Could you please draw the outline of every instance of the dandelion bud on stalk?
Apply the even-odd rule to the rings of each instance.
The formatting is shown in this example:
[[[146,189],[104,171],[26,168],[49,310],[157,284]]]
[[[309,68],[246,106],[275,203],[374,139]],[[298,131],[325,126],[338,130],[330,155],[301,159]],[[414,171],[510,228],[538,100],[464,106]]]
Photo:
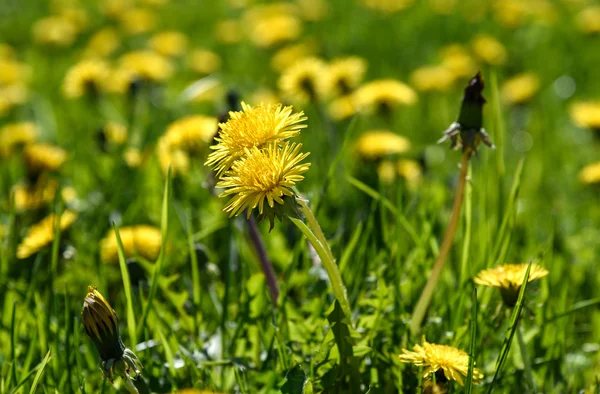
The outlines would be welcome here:
[[[136,375],[140,375],[140,370],[142,366],[139,360],[135,354],[124,346],[119,333],[118,322],[118,318],[114,310],[102,295],[94,286],[88,286],[88,293],[84,300],[82,312],[82,320],[84,327],[86,333],[95,345],[99,352],[102,363],[102,369],[104,376],[112,382],[115,374],[127,379],[132,372]]]

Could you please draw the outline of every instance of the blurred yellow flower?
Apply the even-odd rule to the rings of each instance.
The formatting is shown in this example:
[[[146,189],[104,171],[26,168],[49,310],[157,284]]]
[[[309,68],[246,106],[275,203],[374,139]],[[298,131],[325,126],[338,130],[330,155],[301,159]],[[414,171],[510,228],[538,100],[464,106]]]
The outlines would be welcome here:
[[[214,32],[216,41],[223,44],[235,44],[241,41],[243,34],[243,30],[242,25],[239,20],[232,19],[228,19],[220,22],[215,25],[215,32]]]
[[[176,31],[165,31],[154,34],[149,41],[150,48],[161,55],[169,57],[181,56],[186,50],[188,46],[188,40],[187,36],[180,32]]]
[[[396,178],[396,169],[394,163],[390,160],[382,160],[380,164],[378,165],[377,170],[378,177],[380,181],[385,184],[392,184]]]
[[[105,61],[96,59],[89,59],[77,63],[69,69],[64,79],[62,89],[64,96],[68,98],[79,98],[86,95],[94,96],[103,92],[106,90],[106,84],[111,72],[109,66]]]
[[[477,64],[466,49],[460,44],[452,44],[442,48],[441,55],[442,59],[441,64],[453,73],[456,78],[462,77],[463,78],[470,78],[477,70]]]
[[[120,145],[124,144],[127,140],[128,133],[126,125],[112,121],[108,121],[104,126],[103,131],[106,142],[112,145]]]
[[[28,184],[20,183],[13,186],[11,192],[14,205],[16,211],[25,211],[38,209],[48,203],[52,202],[58,189],[58,182],[52,179],[48,179],[44,177],[40,177],[35,184]]]
[[[423,378],[430,378],[439,371],[443,373],[443,377],[449,381],[455,381],[462,386],[464,385],[463,377],[467,377],[469,366],[469,355],[465,352],[459,349],[449,346],[429,343],[424,338],[422,345],[416,344],[413,348],[413,352],[406,349],[401,350],[404,353],[399,356],[401,362],[410,363],[419,367],[425,367],[423,374]],[[473,379],[474,383],[478,383],[484,377],[478,368],[473,368]]]
[[[132,35],[145,33],[150,31],[156,26],[156,15],[151,10],[143,8],[130,8],[132,9],[127,9],[120,13],[118,15],[121,27],[125,32]]]
[[[139,148],[135,147],[129,147],[123,152],[123,157],[128,167],[133,168],[139,168],[142,164],[144,160],[144,157],[142,153]]]
[[[11,45],[4,43],[0,43],[0,59],[9,60],[9,59],[13,59],[15,55],[15,51],[13,47]]]
[[[170,78],[173,73],[173,68],[168,59],[161,55],[151,51],[136,51],[127,53],[120,57],[119,61],[122,68],[132,73],[131,76],[153,82],[162,82]]]
[[[302,29],[301,21],[297,17],[290,15],[278,15],[260,19],[248,26],[250,38],[254,44],[260,47],[271,47],[286,41],[293,40],[300,36]]]
[[[242,102],[242,111],[229,113],[230,119],[225,123],[219,123],[220,131],[218,137],[214,137],[217,144],[211,147],[214,151],[209,156],[205,164],[215,170],[219,175],[230,169],[233,163],[242,156],[246,154],[247,149],[255,147],[260,148],[271,142],[278,143],[284,140],[298,135],[301,129],[307,126],[301,122],[307,120],[303,112],[297,113],[292,113],[292,106],[283,107],[282,105],[263,104],[252,106]]]
[[[329,64],[327,76],[330,80],[329,84],[335,96],[342,96],[350,94],[361,82],[367,69],[367,65],[365,60],[359,57],[353,56],[350,57],[335,59]]]
[[[117,31],[109,26],[96,32],[88,41],[84,52],[84,56],[89,57],[99,57],[101,58],[109,56],[119,48],[121,41],[120,37]]]
[[[106,15],[112,18],[117,19],[128,10],[132,8],[134,1],[132,0],[100,0],[100,10]]]
[[[69,47],[75,40],[78,33],[76,26],[69,20],[60,16],[50,16],[39,20],[34,23],[32,29],[33,39],[37,44],[61,47]]]
[[[511,104],[521,104],[530,101],[540,88],[540,83],[539,79],[534,73],[529,72],[516,75],[504,82],[504,83],[501,87],[501,94],[506,101]]]
[[[278,81],[278,86],[284,96],[294,103],[305,104],[311,101],[323,99],[328,96],[331,90],[330,81],[328,74],[328,69],[326,63],[317,58],[310,57],[310,58],[301,59],[290,67],[284,70]]]
[[[309,170],[310,163],[300,164],[310,153],[300,153],[302,145],[293,143],[285,142],[281,148],[275,141],[261,150],[255,146],[249,149],[245,148],[245,156],[234,162],[230,170],[222,176],[215,187],[226,189],[219,197],[232,196],[224,210],[230,213],[230,217],[237,215],[246,209],[248,219],[253,209],[258,208],[259,214],[263,215],[266,200],[270,208],[274,208],[275,203],[283,205],[285,196],[293,197],[295,193],[292,189],[296,183],[304,179],[302,174]]]
[[[123,244],[125,258],[140,256],[147,260],[153,262],[157,259],[160,252],[162,239],[160,229],[149,225],[137,225],[133,226],[123,227],[118,230]],[[118,255],[117,238],[112,228],[100,242],[100,252],[102,261],[109,264],[118,262]]]
[[[70,6],[70,7],[60,9],[58,15],[71,22],[76,28],[79,32],[84,30],[89,24],[89,16],[87,12],[84,8],[78,7],[74,7]]]
[[[582,183],[587,184],[595,184],[600,183],[600,161],[585,166],[580,172],[579,175],[579,179]]]
[[[352,116],[356,113],[356,109],[352,95],[348,95],[346,96],[338,97],[331,101],[328,107],[328,111],[331,117],[335,120],[341,120],[346,119]]]
[[[587,7],[581,11],[579,13],[576,17],[577,26],[579,30],[587,34],[591,34],[600,33],[600,6],[596,5],[592,5]]]
[[[572,105],[569,112],[572,119],[578,126],[583,127],[600,130],[600,101],[596,102],[579,102]]]
[[[357,141],[355,147],[356,152],[362,157],[366,159],[374,159],[389,155],[404,153],[410,149],[410,142],[408,139],[388,130],[370,130],[361,135]]]
[[[406,8],[413,4],[413,0],[359,0],[363,5],[369,8],[387,13],[394,13]]]
[[[358,111],[369,113],[382,110],[385,112],[395,109],[398,105],[411,105],[417,102],[417,96],[414,90],[405,84],[399,81],[391,79],[382,79],[373,81],[365,84],[358,88],[353,94],[354,103]]]
[[[414,160],[402,159],[397,162],[397,169],[398,173],[406,182],[409,187],[414,188],[418,186],[421,183],[423,176],[420,164]]]
[[[0,156],[4,157],[8,157],[18,148],[34,142],[37,138],[39,131],[37,126],[32,122],[19,122],[17,123],[12,123],[4,125],[0,130]]]
[[[194,49],[189,55],[188,60],[188,64],[191,70],[199,74],[209,74],[213,73],[217,71],[221,68],[221,57],[216,53],[212,51],[203,49]]]
[[[24,259],[38,252],[44,247],[48,245],[53,241],[54,237],[56,214],[50,214],[38,223],[31,226],[28,230],[24,238],[18,246],[17,249],[17,258]],[[61,232],[66,230],[75,220],[77,216],[74,212],[67,210],[62,213],[59,226]]]
[[[455,74],[446,67],[441,65],[434,66],[424,66],[417,69],[412,72],[410,78],[410,82],[417,90],[425,92],[430,91],[435,91],[444,92],[451,89],[456,79]]]
[[[331,10],[331,5],[325,0],[295,0],[298,7],[298,13],[302,19],[309,21],[321,21],[327,17]]]
[[[59,169],[67,159],[67,152],[63,149],[59,147],[45,143],[34,143],[26,146],[24,150],[24,158],[28,173],[31,177],[35,177],[46,171],[55,171]]]
[[[504,46],[492,36],[484,34],[481,34],[474,37],[471,44],[472,44],[473,51],[477,57],[486,63],[495,66],[504,64],[507,59],[507,52]]]
[[[29,77],[31,73],[30,67],[26,65],[11,59],[4,59],[0,58],[0,85],[10,85],[24,83]]]
[[[275,71],[281,72],[290,67],[295,63],[303,59],[314,56],[317,52],[317,44],[311,40],[306,40],[299,43],[289,45],[282,48],[275,53],[271,60],[271,65]]]
[[[4,86],[0,85],[0,117],[4,115],[17,105],[25,103],[29,97],[29,93],[27,87],[22,84],[14,84],[12,85]]]
[[[474,279],[475,283],[490,287],[498,288],[506,305],[510,307],[514,306],[517,300],[520,289],[524,280],[528,264],[506,264],[493,268],[484,270],[478,273]],[[532,262],[528,283],[546,276],[550,273],[544,268]]]

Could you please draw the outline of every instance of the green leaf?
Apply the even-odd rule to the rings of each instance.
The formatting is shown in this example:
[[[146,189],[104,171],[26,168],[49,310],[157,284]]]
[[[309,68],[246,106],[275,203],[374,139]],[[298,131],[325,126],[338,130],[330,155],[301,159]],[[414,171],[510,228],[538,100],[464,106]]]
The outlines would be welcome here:
[[[37,388],[37,387],[42,376],[46,365],[50,358],[51,351],[49,350],[45,357],[42,361],[38,367],[38,370],[34,379],[32,386],[30,390],[30,394],[34,394],[36,392]]]
[[[286,374],[286,380],[281,389],[281,394],[303,394],[305,386],[307,382],[307,376],[300,364],[297,364],[289,370]]]
[[[465,394],[471,394],[473,387],[473,371],[475,363],[475,344],[477,336],[477,311],[478,307],[477,298],[477,290],[474,286],[472,294],[471,324],[471,331],[469,353],[469,358],[468,373],[466,378],[465,387]]]
[[[131,282],[125,256],[124,249],[118,226],[114,221],[113,223],[113,227],[117,241],[117,248],[119,264],[124,288],[127,305],[127,326],[130,339],[134,347],[137,343],[137,338],[136,325],[133,307],[133,300],[131,288]]]

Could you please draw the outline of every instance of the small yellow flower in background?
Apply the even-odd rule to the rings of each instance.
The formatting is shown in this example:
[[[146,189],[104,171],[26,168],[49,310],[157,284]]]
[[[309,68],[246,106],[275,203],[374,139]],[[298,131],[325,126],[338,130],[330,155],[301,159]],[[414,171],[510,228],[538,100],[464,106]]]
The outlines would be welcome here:
[[[53,241],[54,237],[56,214],[50,214],[38,223],[31,226],[28,230],[24,238],[18,246],[17,249],[17,258],[24,259],[38,252]],[[61,232],[65,231],[75,220],[77,216],[74,212],[67,210],[62,213],[59,226]]]
[[[14,84],[7,86],[0,86],[0,117],[5,115],[14,107],[21,104],[25,103],[29,97],[29,92],[26,86],[22,84]]]
[[[169,57],[181,56],[186,50],[188,46],[188,38],[183,33],[176,31],[167,31],[154,34],[149,41],[150,48],[161,55]]]
[[[78,33],[77,27],[69,20],[60,16],[51,16],[38,20],[33,24],[32,31],[34,41],[39,44],[60,47],[69,47],[75,40]]]
[[[252,93],[249,100],[252,105],[265,104],[277,105],[280,101],[280,100],[276,93],[269,89],[262,88]]]
[[[128,10],[132,8],[134,1],[132,0],[100,0],[99,5],[100,11],[105,15],[114,19],[118,19],[120,15],[124,13]]]
[[[329,65],[327,74],[330,79],[330,85],[334,95],[337,96],[342,96],[350,94],[361,82],[367,69],[367,65],[365,59],[354,56],[344,58],[334,59]]]
[[[378,165],[377,170],[378,177],[380,181],[385,184],[391,184],[395,181],[396,177],[396,168],[394,164],[391,160],[382,160],[380,164]]]
[[[301,21],[297,17],[290,15],[277,15],[264,18],[261,18],[254,23],[247,25],[250,32],[250,38],[255,45],[259,47],[270,47],[284,42],[293,40],[300,36],[302,29]]]
[[[119,48],[121,41],[119,34],[114,28],[107,27],[98,31],[88,40],[86,48],[84,52],[84,56],[91,57],[97,57],[101,58],[109,56]]]
[[[59,147],[45,143],[36,143],[27,145],[24,150],[24,159],[28,173],[31,177],[35,177],[41,173],[47,171],[57,171],[63,165],[67,158],[67,152],[63,149]]]
[[[460,44],[451,44],[441,49],[441,57],[442,59],[441,64],[453,73],[456,78],[470,78],[477,70],[477,64],[464,46]]]
[[[474,279],[475,283],[490,287],[498,288],[506,305],[510,307],[514,306],[517,300],[519,292],[526,274],[528,264],[506,264],[493,268],[484,270],[478,273]],[[531,264],[531,268],[528,283],[546,276],[550,273],[544,268],[536,264]]]
[[[197,73],[202,74],[209,74],[213,73],[217,71],[221,68],[221,57],[216,53],[212,51],[203,49],[194,49],[189,55],[188,60],[188,64],[191,70]]]
[[[584,184],[596,184],[600,183],[600,161],[585,166],[580,172],[579,175],[579,180]]]
[[[355,147],[357,153],[361,156],[367,159],[374,159],[389,155],[404,153],[410,149],[410,142],[408,139],[388,130],[370,130],[359,137]]]
[[[156,15],[151,10],[143,8],[132,8],[124,11],[118,15],[121,27],[123,31],[131,35],[142,34],[150,31],[156,26]]]
[[[346,119],[352,116],[356,113],[356,107],[354,103],[354,99],[352,95],[349,95],[336,98],[329,103],[328,110],[330,116],[335,120],[341,120]]]
[[[282,72],[286,69],[292,66],[297,62],[303,59],[316,56],[318,49],[317,43],[312,40],[305,40],[305,41],[283,47],[274,54],[271,60],[271,65],[273,69],[279,72]]]
[[[118,230],[123,244],[125,258],[140,256],[150,261],[154,262],[158,257],[160,251],[162,239],[160,229],[149,225],[137,225],[133,226],[123,227]],[[118,262],[118,245],[116,236],[112,228],[105,237],[100,242],[100,249],[101,259],[104,263],[113,264]]]
[[[404,178],[407,184],[411,188],[416,188],[421,184],[423,176],[420,164],[414,160],[402,159],[397,162],[397,170],[399,175]]]
[[[229,113],[230,119],[225,123],[218,124],[220,129],[219,136],[214,139],[218,143],[210,148],[214,150],[209,156],[205,164],[215,170],[219,175],[230,169],[235,161],[246,154],[246,149],[256,147],[260,149],[269,143],[274,142],[279,143],[283,140],[297,136],[302,128],[307,126],[301,122],[307,120],[303,112],[297,113],[292,113],[292,106],[265,104],[251,106],[242,102],[242,111]]]
[[[113,145],[120,145],[124,144],[127,140],[128,134],[127,127],[123,124],[112,121],[108,121],[105,125],[103,129],[104,137],[107,143]]]
[[[155,82],[162,82],[170,78],[173,73],[173,68],[168,59],[161,55],[151,51],[135,51],[127,53],[120,57],[119,61],[122,68],[132,73],[131,75],[144,80]]]
[[[591,34],[600,33],[600,6],[595,5],[584,8],[576,17],[576,23],[579,30],[587,34]]]
[[[358,111],[369,113],[377,111],[387,112],[392,110],[401,105],[411,105],[417,102],[417,95],[414,90],[407,85],[399,81],[391,79],[383,79],[370,82],[363,85],[356,90],[353,95],[354,103]]]
[[[413,0],[359,0],[363,5],[369,8],[379,11],[387,13],[394,13],[404,9],[413,4]]]
[[[110,69],[108,64],[104,60],[91,59],[82,61],[76,64],[69,69],[64,79],[62,87],[64,96],[68,98],[79,98],[86,95],[94,96],[106,90],[106,82],[110,75]]]
[[[0,58],[0,85],[10,85],[23,83],[28,80],[31,73],[30,67],[15,60],[9,59],[4,59]]]
[[[15,56],[15,52],[14,48],[10,45],[5,43],[0,43],[0,59],[8,60],[9,59],[13,59]]]
[[[410,82],[417,90],[425,92],[432,91],[445,92],[452,88],[453,85],[456,80],[456,75],[443,65],[436,65],[434,66],[424,66],[417,69],[412,72],[410,78]]]
[[[4,157],[8,157],[16,150],[28,144],[35,142],[39,133],[38,127],[32,122],[19,122],[17,123],[12,123],[4,125],[0,130],[0,156]]]
[[[600,101],[596,102],[579,102],[572,105],[569,112],[572,119],[574,123],[581,127],[582,127],[600,130]]]
[[[474,37],[471,44],[474,52],[477,57],[486,63],[492,65],[501,65],[505,63],[508,57],[506,49],[500,42],[490,35],[482,34]]]
[[[243,36],[243,28],[241,22],[237,20],[233,19],[228,19],[220,22],[215,25],[215,31],[214,33],[216,41],[223,44],[235,44],[240,42]]]
[[[247,208],[247,217],[249,218],[252,210],[258,207],[261,216],[264,211],[265,199],[271,209],[276,203],[284,205],[284,196],[294,197],[296,193],[292,189],[296,183],[304,179],[302,174],[309,170],[310,163],[300,164],[310,153],[300,153],[302,145],[285,142],[281,148],[274,141],[262,150],[256,147],[245,149],[245,156],[234,162],[230,170],[222,176],[215,187],[226,189],[219,197],[232,196],[224,210],[230,213],[230,217],[235,216]]]
[[[84,30],[88,27],[89,23],[89,16],[87,12],[84,8],[78,7],[68,6],[67,8],[63,8],[59,10],[58,15],[71,22],[76,28],[80,32]]]
[[[135,147],[129,147],[123,152],[123,157],[128,167],[133,168],[139,168],[144,161],[144,157],[142,153],[139,148]]]
[[[455,381],[462,386],[464,385],[463,377],[466,377],[468,373],[469,355],[465,352],[459,349],[449,346],[429,343],[424,338],[422,345],[416,344],[413,348],[413,352],[403,348],[403,353],[399,357],[401,362],[410,363],[419,367],[425,367],[423,374],[424,378],[431,379],[431,375],[435,374],[436,382],[444,383],[450,381]],[[478,368],[473,368],[473,383],[477,383],[484,377]]]
[[[298,7],[298,12],[301,18],[308,21],[320,21],[326,18],[329,14],[331,10],[331,6],[329,4],[326,0],[295,0]]]
[[[52,202],[58,189],[58,181],[51,179],[47,179],[44,177],[40,177],[35,184],[28,184],[20,183],[13,186],[11,192],[14,205],[16,211],[25,211],[38,209],[44,205]]]
[[[523,73],[515,76],[504,82],[504,83],[501,87],[501,94],[506,101],[511,104],[522,104],[530,101],[540,88],[540,82],[538,77],[530,72],[528,73]]]
[[[327,64],[321,60],[317,58],[310,57],[310,58],[301,59],[290,67],[284,70],[278,81],[278,86],[284,96],[294,103],[305,104],[311,101],[323,99],[328,96],[331,89],[328,71]]]

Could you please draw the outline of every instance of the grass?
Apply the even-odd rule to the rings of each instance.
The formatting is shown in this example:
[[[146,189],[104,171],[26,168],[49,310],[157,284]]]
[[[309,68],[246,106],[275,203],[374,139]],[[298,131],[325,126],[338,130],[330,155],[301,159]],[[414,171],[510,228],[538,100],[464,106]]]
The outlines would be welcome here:
[[[276,93],[279,74],[269,63],[279,47],[259,48],[245,31],[239,44],[224,44],[215,33],[215,24],[226,19],[241,19],[246,10],[224,2],[173,1],[152,8],[158,23],[153,31],[178,30],[186,34],[192,48],[208,48],[220,56],[223,65],[208,77],[222,89],[206,101],[191,102],[181,93],[202,77],[190,71],[184,58],[173,60],[175,71],[166,83],[139,91],[134,97],[108,95],[70,100],[60,91],[67,69],[78,61],[90,36],[104,26],[120,27],[116,21],[103,15],[96,0],[80,0],[88,15],[88,25],[68,48],[51,48],[32,42],[32,24],[61,7],[39,0],[0,4],[0,37],[15,50],[15,59],[29,66],[28,101],[0,114],[0,126],[30,120],[40,127],[39,139],[62,147],[69,155],[63,167],[49,175],[64,190],[73,187],[78,197],[71,202],[47,201],[38,209],[16,210],[10,191],[28,178],[21,151],[0,159],[0,394],[125,392],[124,383],[103,381],[98,353],[84,332],[80,313],[88,285],[97,285],[120,318],[120,333],[125,345],[136,353],[144,367],[143,376],[153,393],[176,393],[187,388],[227,393],[421,393],[423,369],[399,362],[398,355],[423,340],[457,347],[471,355],[464,388],[453,383],[450,393],[597,392],[600,333],[597,259],[600,254],[600,195],[597,185],[582,185],[576,175],[584,166],[598,159],[600,141],[594,131],[576,126],[568,114],[572,102],[600,99],[599,38],[579,31],[577,17],[583,6],[565,1],[545,1],[553,17],[540,15],[541,7],[527,8],[511,22],[493,2],[457,1],[448,15],[435,12],[434,1],[417,2],[395,14],[375,11],[354,0],[330,0],[325,20],[302,19],[302,33],[294,42],[312,39],[319,44],[319,57],[328,60],[347,55],[358,55],[369,64],[364,81],[391,77],[407,83],[416,68],[441,63],[443,47],[459,42],[474,60],[471,39],[482,32],[493,36],[508,50],[506,63],[495,66],[476,60],[486,82],[484,124],[498,149],[482,146],[470,164],[462,212],[453,241],[418,336],[410,332],[411,317],[440,250],[457,185],[460,154],[435,143],[458,114],[466,76],[459,77],[447,90],[418,93],[418,102],[383,115],[362,113],[340,121],[330,118],[327,101],[293,107],[306,112],[308,126],[296,140],[303,143],[312,166],[298,186],[315,216],[277,222],[271,232],[264,221],[258,226],[279,285],[280,297],[274,303],[244,218],[229,218],[222,210],[227,202],[210,189],[214,177],[203,164],[209,151],[205,145],[191,158],[188,173],[162,172],[155,147],[170,123],[192,113],[218,117],[226,113],[225,91],[232,89],[252,105],[256,90],[267,88]],[[423,178],[416,187],[398,176],[389,184],[378,177],[378,162],[361,159],[354,148],[358,137],[371,129],[388,129],[410,140],[411,149],[397,157],[417,161]],[[532,261],[548,269],[550,275],[522,286],[515,308],[505,309],[498,290],[473,284],[478,271],[506,263],[527,263]],[[100,241],[111,231],[146,223],[161,230],[160,253],[153,262],[142,253],[126,254],[127,240],[119,238],[115,264],[102,263]],[[54,225],[52,242],[27,259],[17,259],[16,250],[29,228],[48,214],[69,208],[79,216],[67,232]],[[539,79],[538,91],[518,105],[508,102],[502,88],[512,75],[532,71]],[[109,119],[128,126],[126,146],[101,149],[97,133]],[[134,36],[120,35],[120,46],[110,60],[129,50],[144,48],[152,32]],[[122,157],[127,147],[139,148],[143,158],[140,166],[129,166]],[[477,384],[471,380],[474,367],[486,376]],[[340,269],[340,280],[330,281],[332,268]]]

